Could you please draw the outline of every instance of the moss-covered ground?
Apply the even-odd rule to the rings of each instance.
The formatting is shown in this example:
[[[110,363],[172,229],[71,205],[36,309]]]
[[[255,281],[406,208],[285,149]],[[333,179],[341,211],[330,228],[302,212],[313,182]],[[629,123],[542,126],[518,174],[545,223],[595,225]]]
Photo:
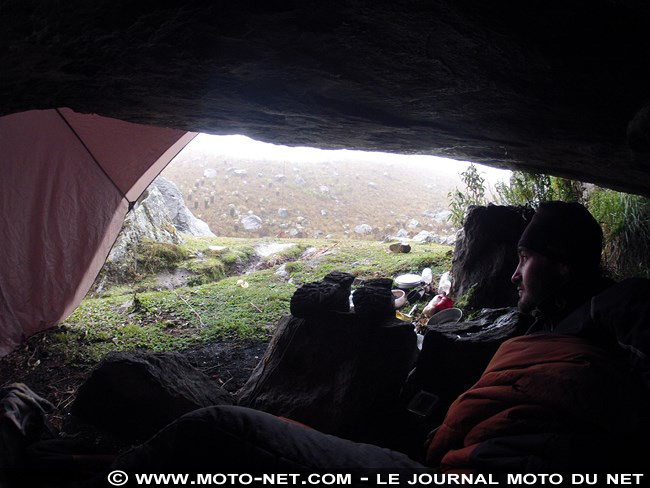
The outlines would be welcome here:
[[[156,289],[155,266],[141,270],[140,279],[134,283],[110,287],[97,294],[89,295],[66,321],[43,338],[41,347],[63,356],[68,364],[91,365],[110,351],[140,349],[159,351],[180,350],[222,337],[245,339],[266,339],[272,333],[274,325],[281,316],[289,312],[289,301],[294,291],[303,283],[320,280],[330,271],[346,271],[361,279],[392,277],[404,272],[420,272],[426,267],[433,269],[434,279],[451,267],[451,248],[434,244],[413,244],[409,254],[390,254],[387,243],[347,240],[305,240],[214,238],[187,239],[174,255],[175,260],[160,259],[166,269],[174,268],[188,271],[187,286],[171,289]],[[292,247],[266,257],[260,257],[255,251],[256,247],[271,243],[295,243]],[[282,264],[287,274],[283,276],[275,273]],[[148,263],[155,262],[155,256],[148,255]],[[164,248],[165,257],[170,255],[170,250]]]

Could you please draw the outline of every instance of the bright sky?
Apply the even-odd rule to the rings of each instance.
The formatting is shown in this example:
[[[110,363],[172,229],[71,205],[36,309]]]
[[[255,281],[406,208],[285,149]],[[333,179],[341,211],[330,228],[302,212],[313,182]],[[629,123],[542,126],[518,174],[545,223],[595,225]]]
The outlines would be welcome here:
[[[328,150],[306,147],[291,147],[266,143],[254,140],[242,135],[234,135],[224,136],[200,134],[187,147],[222,155],[249,159],[276,160],[298,163],[302,162],[311,163],[352,160],[357,161],[370,161],[412,164],[427,164],[436,173],[456,175],[465,170],[469,163],[435,156],[413,155],[399,155],[388,153],[351,150]],[[477,165],[479,171],[491,186],[498,181],[509,180],[511,172],[482,165]]]

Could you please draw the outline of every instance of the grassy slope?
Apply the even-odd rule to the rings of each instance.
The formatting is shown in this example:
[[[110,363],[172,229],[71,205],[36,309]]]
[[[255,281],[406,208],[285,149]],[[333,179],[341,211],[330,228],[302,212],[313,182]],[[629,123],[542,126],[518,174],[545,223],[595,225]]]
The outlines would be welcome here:
[[[265,235],[280,237],[289,236],[288,232],[299,224],[305,237],[322,237],[329,234],[336,238],[344,238],[346,232],[356,238],[354,227],[365,222],[377,230],[372,239],[388,234],[393,235],[413,218],[419,221],[419,228],[411,233],[426,230],[447,235],[454,232],[450,223],[437,223],[422,213],[443,211],[448,208],[447,193],[461,184],[459,178],[438,173],[435,168],[418,164],[406,165],[401,162],[387,163],[360,161],[334,161],[318,163],[293,163],[226,158],[190,150],[181,154],[161,174],[175,183],[182,192],[186,204],[196,216],[206,221],[215,235],[245,237]],[[251,210],[265,222],[261,231],[246,232],[241,224],[241,218]],[[246,170],[248,175],[236,176],[231,168]],[[215,171],[215,177],[205,178],[203,172],[208,169]],[[278,208],[287,208],[288,214],[285,218],[278,215]],[[215,201],[206,208],[204,199],[213,197]],[[281,173],[286,177],[280,182],[274,177]],[[305,181],[302,185],[295,182],[298,177]],[[328,191],[324,194],[320,187],[327,187]],[[231,215],[229,205],[236,211]],[[200,205],[195,209],[194,204],[198,200]],[[316,236],[317,230],[324,234]]]
[[[431,267],[435,278],[450,267],[450,247],[433,244],[415,244],[410,254],[394,254],[387,252],[388,244],[368,241],[299,240],[283,241],[275,239],[271,242],[296,242],[295,247],[260,261],[257,269],[243,276],[236,275],[252,263],[254,246],[270,241],[262,239],[206,238],[188,240],[184,246],[191,258],[178,266],[194,271],[197,285],[162,291],[142,291],[142,283],[154,283],[150,276],[131,286],[121,286],[108,290],[101,296],[87,297],[76,311],[55,331],[47,336],[43,346],[65,355],[67,363],[92,364],[109,351],[143,348],[158,351],[178,350],[225,335],[240,338],[267,338],[278,318],[288,313],[290,297],[300,284],[321,279],[329,272],[336,270],[349,272],[361,278],[392,277],[402,272],[420,272],[425,267]],[[274,273],[282,262],[291,275],[291,281]],[[227,246],[226,250],[212,251],[207,246]],[[313,256],[303,259],[299,258],[306,249]],[[245,288],[238,283],[242,278],[250,285]]]

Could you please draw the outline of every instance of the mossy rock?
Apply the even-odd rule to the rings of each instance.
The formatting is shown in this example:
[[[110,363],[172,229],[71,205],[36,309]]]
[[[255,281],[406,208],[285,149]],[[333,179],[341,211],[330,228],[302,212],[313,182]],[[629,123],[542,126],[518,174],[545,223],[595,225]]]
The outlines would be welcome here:
[[[152,273],[163,270],[168,270],[176,268],[178,264],[188,258],[188,252],[181,247],[175,244],[150,241],[144,241],[138,245],[137,254],[137,263],[139,268],[147,272]]]

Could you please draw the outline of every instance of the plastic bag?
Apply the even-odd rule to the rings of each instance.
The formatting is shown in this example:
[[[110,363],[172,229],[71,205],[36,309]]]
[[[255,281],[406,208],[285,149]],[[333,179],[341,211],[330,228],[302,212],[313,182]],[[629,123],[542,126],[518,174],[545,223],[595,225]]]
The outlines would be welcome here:
[[[442,294],[438,294],[429,302],[422,312],[425,317],[430,317],[436,313],[442,310],[453,307],[453,301],[443,292]]]

